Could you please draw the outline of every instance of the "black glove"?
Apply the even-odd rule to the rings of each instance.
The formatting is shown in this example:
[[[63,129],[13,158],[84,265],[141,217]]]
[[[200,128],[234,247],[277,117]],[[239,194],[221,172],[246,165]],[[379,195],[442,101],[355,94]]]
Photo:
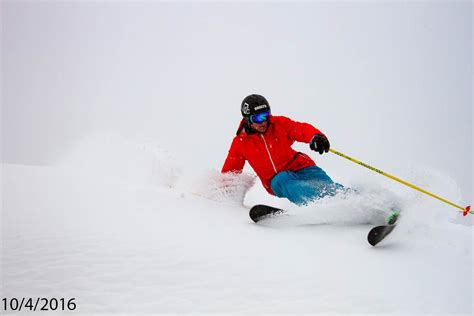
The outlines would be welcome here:
[[[330,148],[330,144],[329,141],[325,135],[319,134],[315,134],[310,143],[310,146],[311,150],[319,152],[321,154],[323,154],[323,152],[328,152]]]

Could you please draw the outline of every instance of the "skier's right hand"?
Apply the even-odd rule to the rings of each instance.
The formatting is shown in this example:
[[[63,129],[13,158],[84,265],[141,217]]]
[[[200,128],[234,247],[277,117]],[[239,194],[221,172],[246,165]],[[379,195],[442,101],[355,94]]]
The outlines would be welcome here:
[[[311,141],[310,142],[310,149],[314,151],[318,152],[323,155],[323,152],[328,152],[330,148],[330,144],[329,141],[325,135],[321,134],[315,134]]]

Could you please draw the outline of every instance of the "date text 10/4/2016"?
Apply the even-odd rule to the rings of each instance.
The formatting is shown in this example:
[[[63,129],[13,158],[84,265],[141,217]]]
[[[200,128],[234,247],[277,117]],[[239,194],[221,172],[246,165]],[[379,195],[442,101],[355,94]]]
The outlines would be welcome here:
[[[74,298],[64,299],[66,298],[42,298],[39,297],[35,298],[1,298],[1,310],[6,311],[4,312],[11,311],[71,311],[76,310],[77,306]]]

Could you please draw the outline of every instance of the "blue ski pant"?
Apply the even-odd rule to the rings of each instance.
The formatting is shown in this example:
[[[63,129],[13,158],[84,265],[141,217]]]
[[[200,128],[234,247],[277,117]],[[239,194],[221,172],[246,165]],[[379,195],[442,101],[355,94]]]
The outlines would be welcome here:
[[[295,171],[283,171],[276,174],[272,179],[270,184],[273,192],[277,197],[285,198],[298,205],[303,205],[314,200],[330,195],[334,195],[338,192],[336,191],[344,188],[343,186],[335,182],[320,168],[316,166],[311,166]]]

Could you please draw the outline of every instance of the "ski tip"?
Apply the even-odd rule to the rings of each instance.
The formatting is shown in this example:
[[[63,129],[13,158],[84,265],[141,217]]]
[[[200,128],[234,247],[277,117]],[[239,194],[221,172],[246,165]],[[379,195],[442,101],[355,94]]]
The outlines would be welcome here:
[[[368,241],[371,246],[375,247],[378,242],[379,241],[375,241],[369,238],[368,237]]]
[[[367,240],[368,242],[371,246],[375,246],[383,240],[388,235],[393,231],[396,226],[397,225],[393,224],[391,225],[383,225],[372,228],[367,236]]]
[[[251,208],[249,212],[249,216],[252,220],[252,221],[256,222],[258,221],[258,217],[259,217],[257,213],[257,205]]]
[[[254,206],[250,209],[249,214],[250,217],[255,223],[272,216],[284,213],[285,211],[279,208],[276,208],[271,206],[259,204]]]
[[[370,230],[369,234],[367,235],[367,239],[368,243],[372,246],[375,246],[381,239],[378,238],[378,236],[380,233],[380,227],[374,227],[374,228]]]
[[[370,245],[374,247],[382,240],[379,236],[380,232],[378,230],[374,229],[371,231],[370,231],[367,237],[367,240]]]
[[[266,216],[264,215],[268,215],[268,210],[269,206],[261,204],[256,205],[252,206],[249,212],[249,217],[256,223],[261,220]]]
[[[473,213],[469,210],[471,210],[471,206],[470,205],[468,206],[464,209],[463,216],[467,216],[469,212],[470,213]]]

